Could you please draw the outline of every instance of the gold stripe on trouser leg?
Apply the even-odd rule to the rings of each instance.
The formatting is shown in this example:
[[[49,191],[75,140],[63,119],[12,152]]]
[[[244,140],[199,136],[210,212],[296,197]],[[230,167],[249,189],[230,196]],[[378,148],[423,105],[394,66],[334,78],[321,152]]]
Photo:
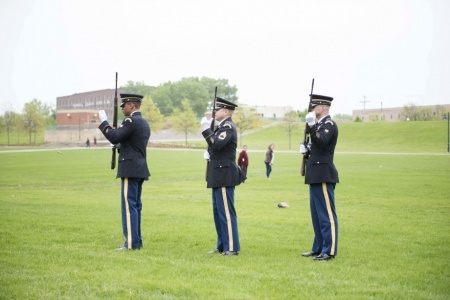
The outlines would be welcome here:
[[[331,232],[332,242],[331,246],[330,255],[334,255],[335,253],[335,224],[333,215],[331,209],[330,201],[327,189],[327,187],[326,183],[322,183],[322,188],[326,204],[326,206],[330,222],[331,226]]]
[[[224,187],[222,187],[222,195],[224,206],[227,223],[228,234],[229,242],[229,251],[234,251],[233,236],[231,220],[229,211],[227,197],[226,188]]]
[[[132,247],[132,243],[131,226],[131,222],[129,206],[128,201],[128,178],[124,178],[124,198],[126,211],[126,215],[127,233],[127,245],[128,249],[131,249]]]

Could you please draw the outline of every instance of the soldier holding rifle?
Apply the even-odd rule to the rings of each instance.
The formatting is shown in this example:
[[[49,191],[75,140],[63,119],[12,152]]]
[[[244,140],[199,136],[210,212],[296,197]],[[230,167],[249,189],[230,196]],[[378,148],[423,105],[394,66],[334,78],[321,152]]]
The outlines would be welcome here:
[[[314,230],[314,240],[311,250],[301,254],[305,257],[312,257],[317,261],[324,261],[332,259],[337,255],[338,227],[338,222],[335,205],[334,194],[335,185],[339,182],[338,173],[333,162],[335,148],[338,136],[338,129],[336,123],[330,118],[329,111],[333,97],[311,94],[310,97],[310,105],[312,110],[307,114],[305,118],[310,136],[310,144],[300,144],[300,151],[306,158],[305,184],[309,184],[310,196],[310,203],[312,222]]]
[[[237,137],[236,128],[231,118],[234,111],[237,105],[219,97],[215,97],[213,107],[213,118],[210,128],[204,129],[202,134],[208,144],[209,161],[207,168],[207,187],[212,189],[213,214],[217,235],[217,243],[216,248],[210,253],[219,253],[226,256],[231,256],[238,255],[240,250],[236,211],[234,204],[234,194],[235,186],[240,184],[243,178],[236,163],[236,157]],[[214,121],[218,121],[218,126],[214,127]]]
[[[125,241],[123,245],[117,249],[121,251],[132,250],[137,250],[142,247],[141,224],[141,216],[142,204],[141,197],[143,180],[147,180],[150,175],[147,164],[146,157],[146,150],[150,135],[150,128],[147,122],[143,119],[139,110],[143,96],[132,94],[120,94],[122,102],[120,106],[122,109],[125,118],[119,128],[114,128],[110,126],[107,120],[107,116],[104,110],[99,111],[99,116],[101,123],[99,128],[103,134],[114,145],[112,168],[115,166],[115,148],[119,151],[117,178],[121,178],[121,200],[123,233]]]

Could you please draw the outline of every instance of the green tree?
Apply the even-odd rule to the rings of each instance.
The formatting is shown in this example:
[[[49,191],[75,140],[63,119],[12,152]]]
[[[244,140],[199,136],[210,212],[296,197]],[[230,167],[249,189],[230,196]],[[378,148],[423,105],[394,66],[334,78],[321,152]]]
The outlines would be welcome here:
[[[208,94],[207,89],[195,78],[183,78],[182,80],[173,84],[172,93],[173,100],[174,106],[179,108],[182,107],[181,101],[184,99],[189,99],[192,109],[198,118],[204,114],[208,103],[211,99]]]
[[[295,111],[291,111],[287,113],[286,113],[283,119],[285,126],[286,129],[288,133],[289,145],[289,150],[291,150],[291,140],[294,129],[299,127],[300,123],[299,122],[299,113]]]
[[[50,115],[50,110],[48,106],[44,104],[40,101],[34,98],[32,101],[25,103],[23,111],[23,123],[24,129],[28,131],[29,137],[29,144],[31,144],[31,139],[33,133],[34,135],[34,143],[36,143],[36,133],[43,128],[46,123],[46,116]]]
[[[209,99],[213,99],[215,90],[215,87],[218,87],[218,96],[222,97],[234,103],[237,103],[238,99],[237,95],[236,94],[238,89],[234,86],[230,86],[227,79],[216,79],[205,77],[200,78],[200,82],[207,90],[209,94]]]
[[[142,95],[144,96],[151,95],[152,91],[156,88],[145,84],[142,80],[142,82],[138,82],[128,81],[125,86],[122,86],[121,89],[123,89],[128,93],[132,93]]]
[[[143,99],[142,104],[140,109],[144,118],[149,121],[150,125],[152,131],[159,131],[162,127],[164,123],[164,118],[150,96],[145,96]]]
[[[54,107],[50,107],[49,115],[47,116],[46,121],[46,125],[50,127],[55,127],[56,125],[56,108]]]
[[[199,126],[197,118],[192,108],[188,99],[183,99],[181,105],[181,109],[176,108],[171,116],[172,126],[175,131],[180,132],[185,134],[185,144],[187,148],[187,139],[188,133],[195,133]]]
[[[239,132],[239,144],[241,147],[242,143],[242,135],[249,130],[256,128],[261,126],[261,122],[260,118],[256,112],[255,109],[247,107],[242,106],[237,109],[234,113],[232,118]]]
[[[168,116],[172,114],[175,107],[173,102],[172,99],[173,98],[172,93],[172,84],[169,82],[159,86],[152,92],[151,96],[154,102],[159,109],[162,114],[166,116]]]
[[[188,77],[176,82],[167,82],[155,88],[151,93],[152,98],[154,102],[158,107],[163,115],[167,116],[171,114],[176,108],[181,109],[181,103],[183,99],[190,99],[191,106],[197,117],[202,116],[211,100],[213,99],[215,86],[218,86],[218,95],[234,102],[238,101],[236,96],[237,88],[228,84],[228,80],[222,79],[215,79],[204,77],[200,79],[197,77]]]
[[[17,122],[20,118],[18,114],[12,111],[6,111],[3,117],[2,128],[4,124],[4,126],[5,132],[7,136],[7,145],[11,145],[10,137],[11,133],[17,128],[18,122]]]

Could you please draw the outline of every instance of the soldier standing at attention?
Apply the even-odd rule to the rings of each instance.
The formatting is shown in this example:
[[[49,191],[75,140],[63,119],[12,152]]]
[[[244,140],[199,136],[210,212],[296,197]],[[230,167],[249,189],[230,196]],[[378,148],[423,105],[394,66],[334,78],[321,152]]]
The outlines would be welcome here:
[[[115,129],[111,127],[107,121],[107,116],[104,110],[99,111],[99,116],[101,123],[99,128],[103,134],[111,143],[116,145],[120,143],[117,148],[119,152],[117,178],[121,178],[121,199],[122,221],[123,234],[125,241],[123,245],[117,249],[121,251],[132,250],[137,250],[142,247],[141,224],[141,217],[142,203],[141,198],[143,181],[148,179],[150,175],[147,164],[146,157],[146,150],[150,135],[150,128],[147,122],[143,119],[139,110],[143,96],[132,94],[120,94],[122,102],[121,107],[125,118],[119,128]]]
[[[236,162],[237,134],[235,125],[232,120],[231,117],[237,105],[224,99],[216,97],[215,118],[218,123],[218,127],[214,131],[209,128],[203,131],[202,134],[208,144],[209,160],[207,171],[207,187],[212,189],[213,214],[217,235],[217,242],[216,249],[209,253],[220,253],[226,256],[239,255],[240,248],[236,213],[234,203],[234,194],[235,186],[240,184],[241,180],[239,171]]]
[[[309,257],[314,257],[314,260],[323,261],[334,258],[337,254],[338,228],[338,222],[335,205],[334,194],[335,185],[339,182],[338,173],[333,162],[335,148],[338,136],[338,129],[336,124],[329,115],[329,111],[333,97],[311,94],[311,105],[313,110],[307,114],[305,119],[310,129],[310,145],[300,144],[300,152],[308,157],[306,165],[305,183],[309,184],[311,217],[315,235],[311,251],[302,254],[302,256]]]

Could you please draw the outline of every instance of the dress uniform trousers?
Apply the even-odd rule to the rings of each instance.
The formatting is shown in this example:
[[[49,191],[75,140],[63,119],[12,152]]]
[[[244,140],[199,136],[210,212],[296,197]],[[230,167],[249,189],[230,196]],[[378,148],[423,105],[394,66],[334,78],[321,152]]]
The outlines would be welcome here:
[[[230,187],[212,188],[213,210],[214,220],[218,238],[217,243],[217,249],[221,252],[228,251],[239,252],[240,250],[239,238],[237,226],[237,218],[234,203],[234,193],[235,187]]]
[[[321,183],[317,184],[310,184],[310,202],[312,221],[315,235],[313,243],[312,251],[316,253],[321,253],[336,256],[337,254],[338,228],[338,221],[335,208],[334,193],[335,183]]]
[[[141,217],[142,203],[141,199],[143,179],[139,178],[121,178],[121,195],[122,221],[123,233],[125,238],[125,242],[124,246],[129,249],[138,249],[142,247],[141,224]]]

